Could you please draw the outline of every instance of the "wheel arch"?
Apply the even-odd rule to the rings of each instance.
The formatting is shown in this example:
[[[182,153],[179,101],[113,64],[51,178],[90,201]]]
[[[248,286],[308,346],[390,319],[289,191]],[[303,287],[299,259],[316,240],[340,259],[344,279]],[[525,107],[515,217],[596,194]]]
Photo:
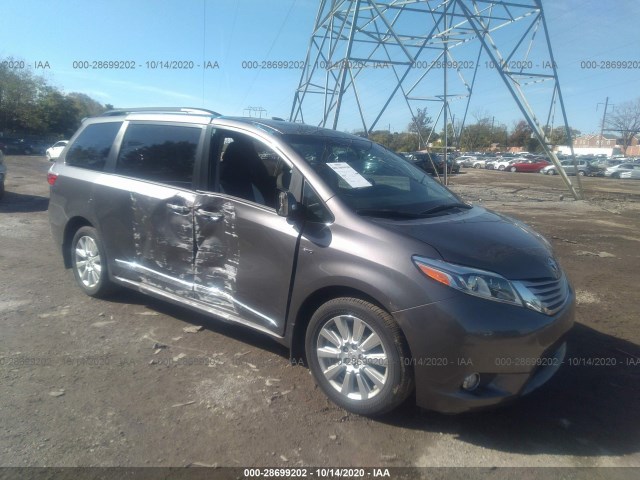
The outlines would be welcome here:
[[[290,357],[292,363],[304,363],[306,366],[305,345],[305,336],[307,327],[315,311],[323,304],[336,298],[347,297],[355,298],[366,301],[385,311],[391,315],[387,308],[379,301],[375,298],[361,290],[352,287],[338,286],[326,286],[315,291],[308,296],[301,305],[297,312],[295,312],[295,317],[290,325],[289,339]],[[400,331],[404,334],[400,325]]]
[[[70,246],[76,232],[81,228],[85,226],[95,228],[95,226],[87,219],[81,216],[77,216],[70,219],[66,224],[63,236],[62,249],[63,260],[66,268],[71,268],[72,264]]]

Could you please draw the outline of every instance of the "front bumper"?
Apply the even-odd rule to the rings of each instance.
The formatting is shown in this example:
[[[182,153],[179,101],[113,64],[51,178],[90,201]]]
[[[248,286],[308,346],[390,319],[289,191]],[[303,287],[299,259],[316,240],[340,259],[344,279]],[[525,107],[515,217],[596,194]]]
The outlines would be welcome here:
[[[407,338],[412,357],[404,360],[413,366],[416,385],[416,400],[419,407],[446,413],[458,413],[500,404],[529,393],[542,385],[552,377],[563,363],[566,350],[564,338],[573,325],[575,297],[571,288],[563,308],[552,317],[521,307],[489,301],[461,293],[443,301],[394,313]],[[473,373],[480,374],[480,384],[473,392],[461,388],[465,377]]]

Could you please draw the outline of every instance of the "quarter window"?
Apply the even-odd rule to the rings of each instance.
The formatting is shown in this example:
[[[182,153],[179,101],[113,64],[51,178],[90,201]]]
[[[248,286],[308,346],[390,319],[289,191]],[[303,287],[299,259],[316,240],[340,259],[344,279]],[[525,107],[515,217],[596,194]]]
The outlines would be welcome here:
[[[318,195],[309,184],[305,181],[303,189],[303,203],[305,211],[305,219],[310,222],[315,223],[322,223],[326,224],[331,223],[335,220]]]
[[[182,188],[191,188],[197,149],[202,130],[200,127],[146,124],[131,124],[126,131],[119,154],[116,167],[116,173],[142,179],[166,184]]]
[[[94,170],[103,170],[107,159],[115,138],[123,122],[107,122],[105,123],[97,123],[89,125],[83,130],[70,148],[66,156],[65,162],[69,165]]]

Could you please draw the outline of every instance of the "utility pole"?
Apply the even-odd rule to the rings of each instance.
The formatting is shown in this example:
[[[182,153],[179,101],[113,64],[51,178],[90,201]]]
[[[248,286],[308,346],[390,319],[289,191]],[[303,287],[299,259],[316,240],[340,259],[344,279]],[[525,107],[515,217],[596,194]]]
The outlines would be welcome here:
[[[607,111],[608,107],[609,97],[606,97],[603,116],[602,118],[600,134],[599,142],[599,146],[602,147],[603,138],[603,134],[604,130]],[[603,103],[598,103],[597,107],[600,105]]]
[[[490,137],[489,142],[490,140],[490,146],[489,146],[490,148],[492,143],[493,137],[494,128],[495,116],[492,116],[492,120],[490,133]]]
[[[266,114],[267,110],[262,107],[255,107],[249,106],[243,110],[246,112],[249,111],[248,116],[252,118],[252,112],[257,112],[259,118],[262,118],[262,114],[264,113],[266,118]]]
[[[444,154],[443,158],[444,186],[448,185],[448,124],[448,101],[447,76],[448,70],[447,66],[448,60],[448,35],[447,31],[448,27],[448,4],[444,6],[444,16],[443,14],[445,36],[444,37],[443,73],[444,107]]]

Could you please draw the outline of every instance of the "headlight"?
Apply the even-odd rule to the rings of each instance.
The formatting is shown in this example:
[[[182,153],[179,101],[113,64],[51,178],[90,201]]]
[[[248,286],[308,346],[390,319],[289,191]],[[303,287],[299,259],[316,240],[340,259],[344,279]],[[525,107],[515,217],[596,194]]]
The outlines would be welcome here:
[[[523,306],[521,299],[510,281],[498,274],[453,264],[443,261],[414,256],[413,261],[420,271],[428,277],[443,284],[468,294],[500,302]]]

